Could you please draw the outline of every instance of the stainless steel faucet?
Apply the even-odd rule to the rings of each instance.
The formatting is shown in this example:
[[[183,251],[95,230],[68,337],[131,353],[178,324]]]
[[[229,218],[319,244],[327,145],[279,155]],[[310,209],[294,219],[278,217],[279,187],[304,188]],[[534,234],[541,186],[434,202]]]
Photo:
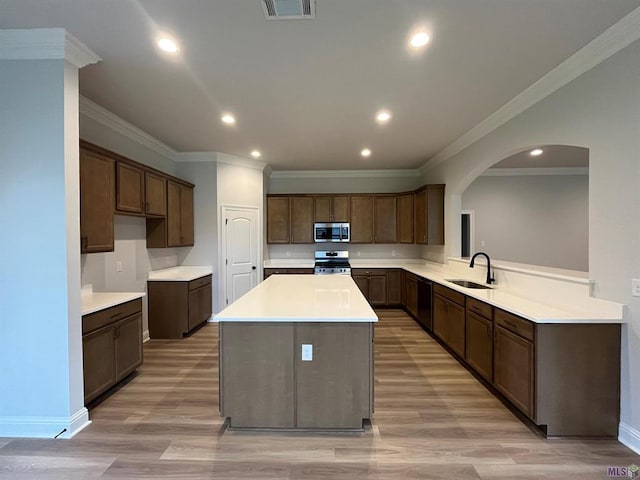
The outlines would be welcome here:
[[[470,268],[474,268],[474,266],[475,260],[477,256],[481,255],[485,257],[487,261],[487,271],[486,284],[490,284],[495,282],[495,278],[493,276],[491,272],[491,264],[489,256],[484,252],[476,252],[471,259],[469,266]]]

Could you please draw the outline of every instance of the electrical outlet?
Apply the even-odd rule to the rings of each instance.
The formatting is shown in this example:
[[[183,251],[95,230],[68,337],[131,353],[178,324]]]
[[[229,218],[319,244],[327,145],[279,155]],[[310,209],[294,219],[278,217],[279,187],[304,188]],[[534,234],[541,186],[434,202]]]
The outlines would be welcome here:
[[[357,256],[360,257],[361,256],[361,252],[359,251],[357,251]]]
[[[632,279],[631,286],[632,284],[632,296],[636,297],[640,297],[640,279]]]
[[[122,263],[121,261],[117,261],[115,267],[116,265],[116,272],[122,272]]]
[[[397,250],[392,250],[391,252],[391,256],[394,257],[396,257],[397,252],[395,251]]]
[[[486,243],[484,240],[481,240],[480,242],[480,246],[483,247],[485,247]]]
[[[313,359],[313,345],[311,344],[302,344],[301,355],[301,360],[304,361],[312,361]]]
[[[290,251],[286,251],[286,256],[289,257],[291,256],[291,252]]]

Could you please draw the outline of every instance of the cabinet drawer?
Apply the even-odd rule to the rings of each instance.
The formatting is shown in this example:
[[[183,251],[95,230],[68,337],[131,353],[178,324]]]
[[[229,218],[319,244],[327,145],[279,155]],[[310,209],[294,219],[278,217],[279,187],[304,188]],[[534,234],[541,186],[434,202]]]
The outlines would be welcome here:
[[[466,302],[466,306],[467,310],[471,311],[477,314],[482,316],[487,319],[491,320],[493,317],[493,307],[490,305],[478,300],[471,297],[467,297]]]
[[[287,274],[312,274],[314,273],[314,269],[312,268],[291,268],[287,269]]]
[[[268,276],[276,274],[288,274],[288,269],[284,268],[265,268],[264,270],[264,274],[265,278]]]
[[[497,309],[495,311],[495,323],[512,332],[530,341],[534,340],[535,327],[533,323],[501,310]]]
[[[453,290],[438,284],[434,284],[434,293],[438,294],[443,297],[453,302],[463,306],[465,305],[465,295],[462,293]]]
[[[131,301],[87,315],[82,317],[82,333],[85,334],[93,331],[104,326],[123,319],[142,310],[142,306],[141,299],[136,299]]]
[[[418,279],[417,275],[414,274],[409,272],[405,272],[405,276],[406,280],[410,282],[417,283]]]
[[[381,268],[352,268],[351,273],[352,271],[352,275],[360,276],[379,275],[386,275],[386,270]]]
[[[189,282],[188,286],[188,290],[193,290],[201,287],[207,284],[211,284],[212,277],[211,275],[207,275],[207,276],[196,279]]]

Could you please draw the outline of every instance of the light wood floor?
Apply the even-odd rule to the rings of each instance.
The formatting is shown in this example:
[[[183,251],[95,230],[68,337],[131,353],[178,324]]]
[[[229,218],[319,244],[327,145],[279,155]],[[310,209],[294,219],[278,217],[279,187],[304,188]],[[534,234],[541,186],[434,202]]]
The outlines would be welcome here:
[[[615,440],[543,440],[523,424],[401,310],[382,310],[376,330],[376,411],[371,432],[364,434],[241,433],[224,431],[222,419],[218,415],[217,326],[212,323],[185,340],[153,341],[145,344],[145,364],[133,380],[90,412],[93,423],[71,440],[0,439],[0,478],[73,479],[77,478],[164,479],[400,479],[468,479],[607,478],[606,466],[634,464],[640,465],[640,458]]]

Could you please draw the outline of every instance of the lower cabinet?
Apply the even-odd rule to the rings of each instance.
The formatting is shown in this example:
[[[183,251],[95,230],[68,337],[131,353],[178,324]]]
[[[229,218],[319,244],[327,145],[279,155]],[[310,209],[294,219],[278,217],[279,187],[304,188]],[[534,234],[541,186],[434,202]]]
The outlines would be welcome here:
[[[465,295],[443,286],[435,284],[434,287],[433,310],[433,332],[437,336],[450,348],[463,359],[465,355]]]
[[[402,305],[402,280],[403,282],[402,270],[398,269],[388,269],[387,272],[387,306],[398,306]]]
[[[387,295],[387,271],[384,269],[359,269],[352,269],[352,277],[353,279],[369,302],[373,306],[388,306]]]
[[[486,380],[490,382],[493,380],[493,346],[494,342],[493,311],[493,307],[468,296],[466,302],[465,361]]]
[[[83,352],[84,396],[85,404],[90,402],[135,371],[143,363],[142,340],[142,301],[139,299],[83,316]]]
[[[151,339],[168,338],[181,338],[187,335],[194,329],[209,319],[212,314],[212,276],[209,275],[189,281],[148,281],[149,334]]]
[[[407,310],[414,318],[418,318],[418,280],[417,276],[411,273],[405,272],[405,301],[404,305]]]
[[[314,268],[265,268],[263,273],[264,281],[270,276],[276,274],[314,274]]]

